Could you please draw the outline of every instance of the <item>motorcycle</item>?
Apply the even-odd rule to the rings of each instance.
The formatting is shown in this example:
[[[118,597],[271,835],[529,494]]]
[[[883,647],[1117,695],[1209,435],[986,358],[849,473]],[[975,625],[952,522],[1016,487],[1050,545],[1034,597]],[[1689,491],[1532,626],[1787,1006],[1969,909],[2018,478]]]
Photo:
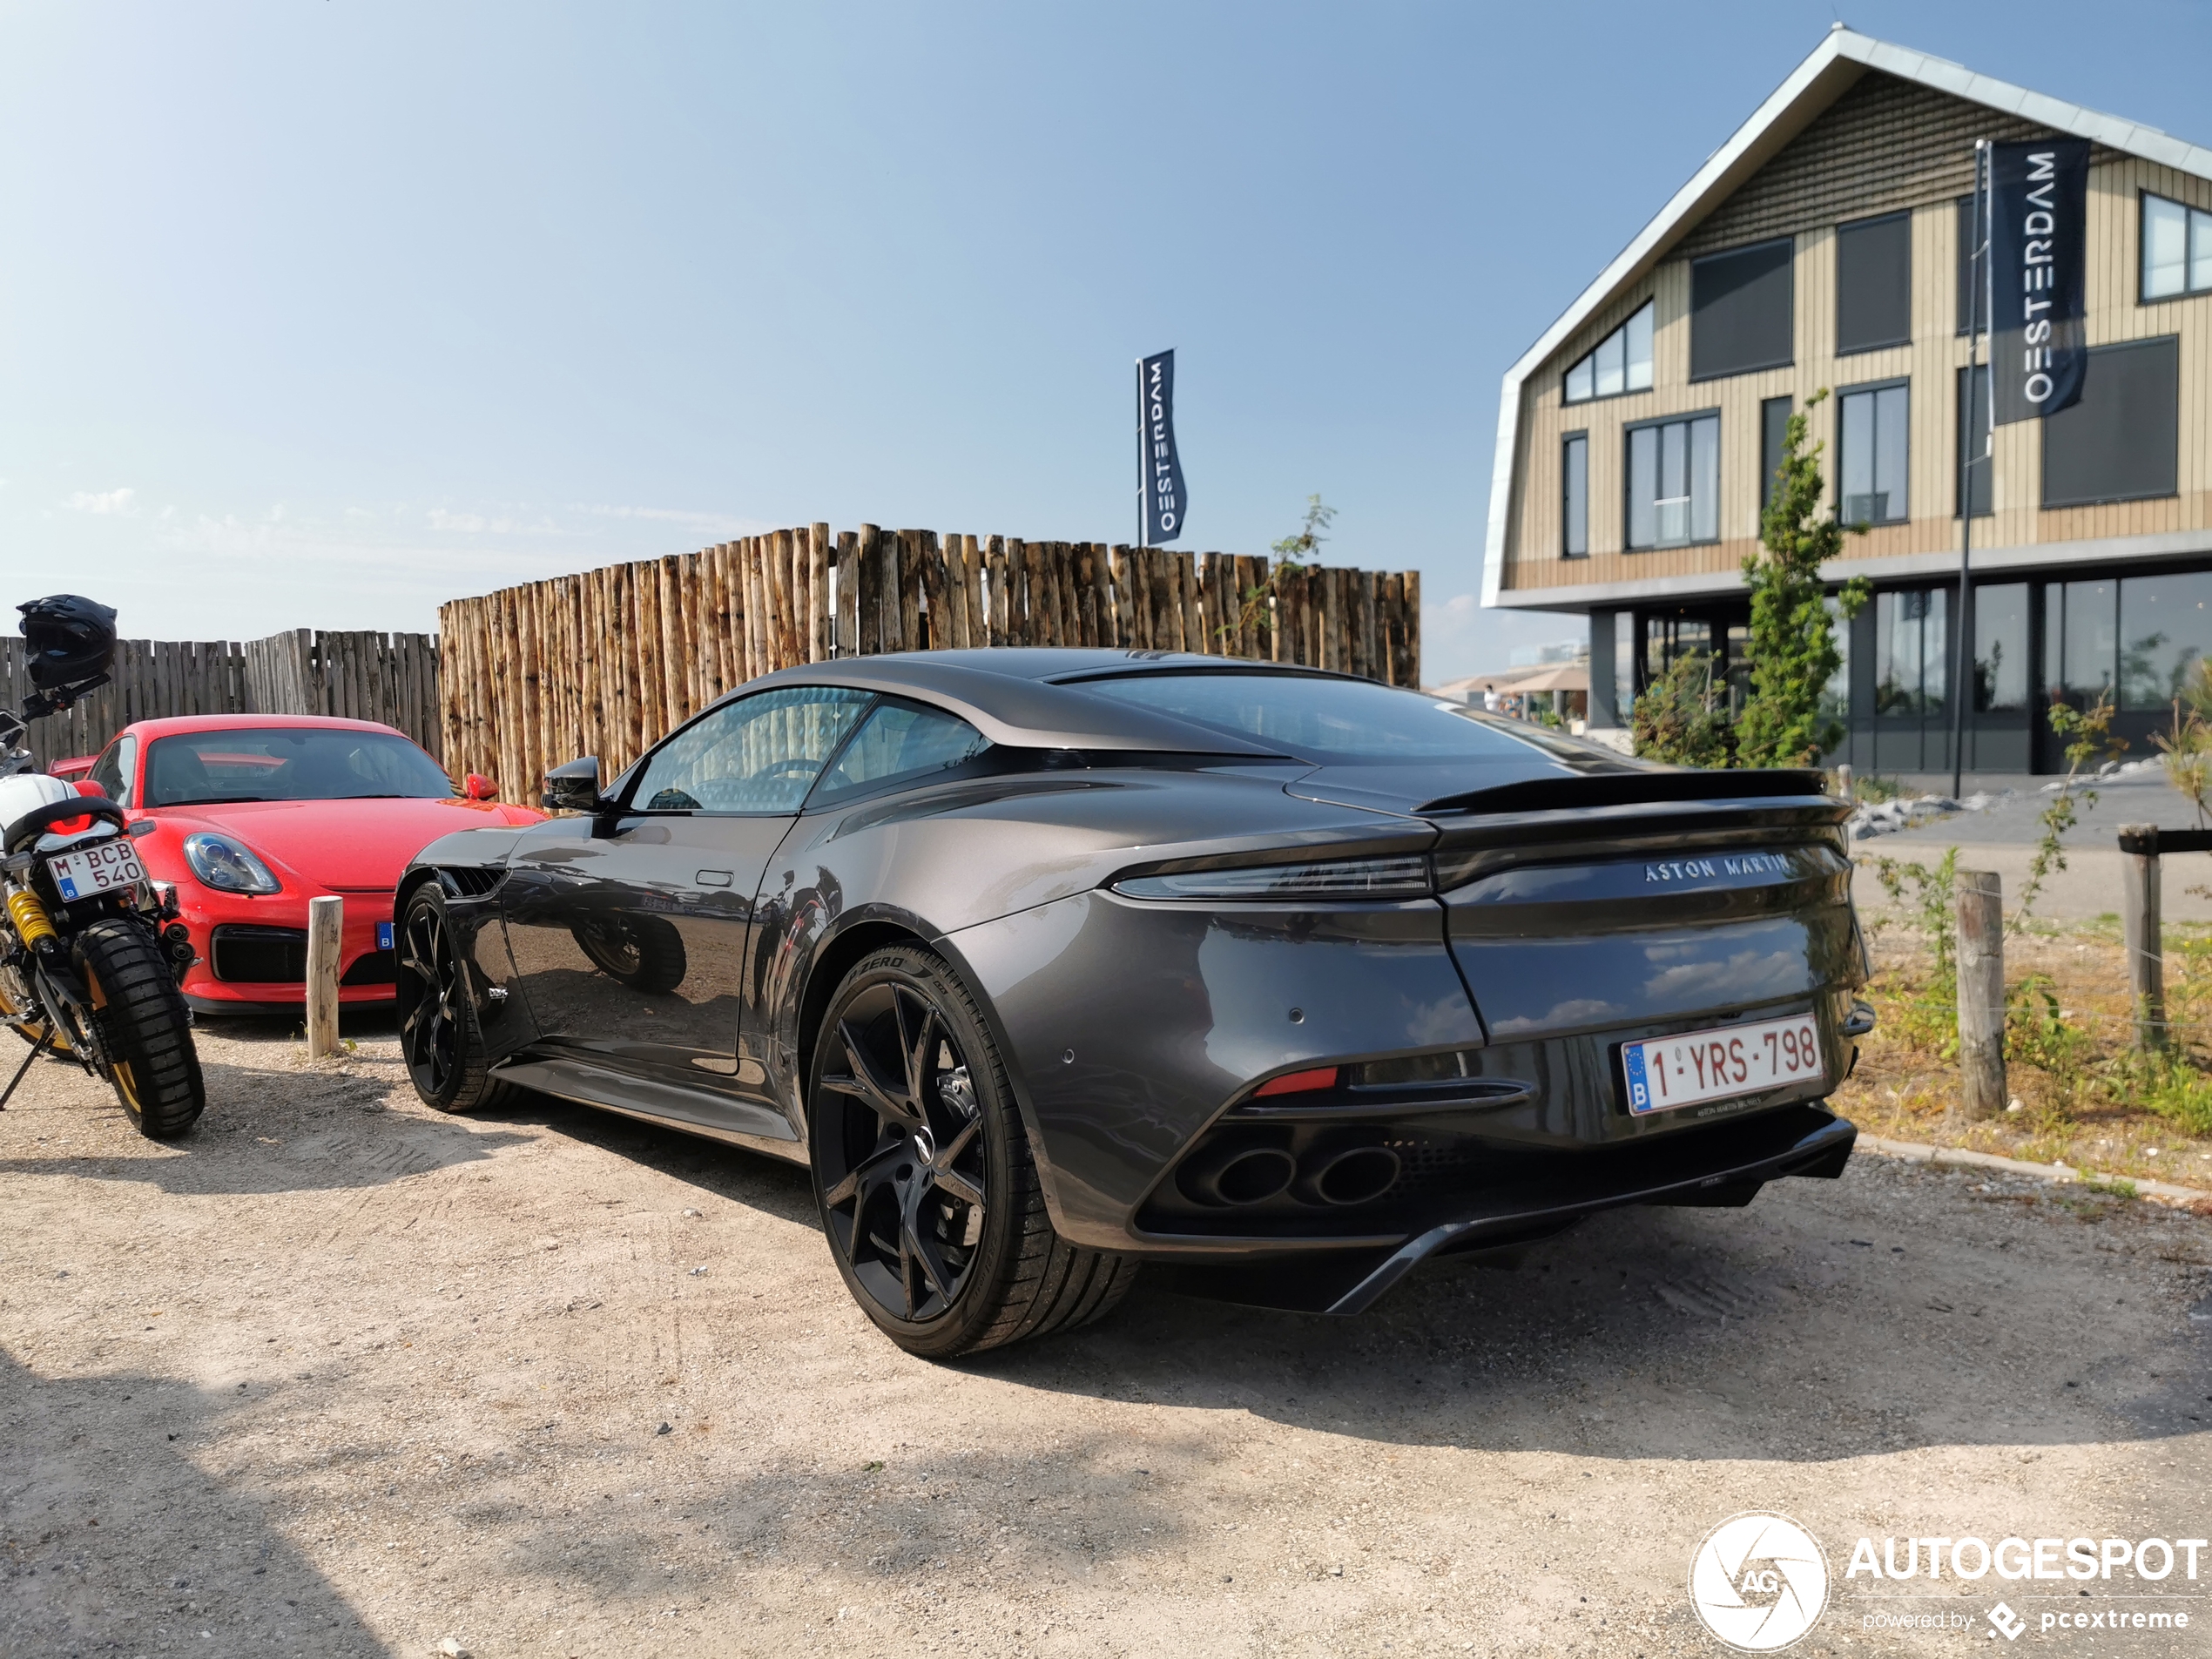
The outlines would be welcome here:
[[[33,770],[32,756],[20,745],[31,720],[64,710],[108,679],[115,646],[114,610],[76,596],[56,596],[20,606],[31,691],[17,712],[0,708],[0,1019],[32,1047],[0,1096],[2,1109],[37,1058],[50,1051],[70,1056],[110,1085],[136,1126],[149,1137],[167,1141],[186,1133],[205,1109],[205,1084],[179,982],[192,959],[190,939],[175,921],[175,900],[150,883],[132,842],[152,823],[132,824],[118,803]]]

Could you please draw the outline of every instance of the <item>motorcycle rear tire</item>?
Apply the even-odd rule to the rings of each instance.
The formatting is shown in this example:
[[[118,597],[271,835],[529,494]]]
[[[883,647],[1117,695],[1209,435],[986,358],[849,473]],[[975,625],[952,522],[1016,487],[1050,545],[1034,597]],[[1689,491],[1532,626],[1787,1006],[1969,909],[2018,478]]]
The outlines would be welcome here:
[[[94,922],[71,941],[77,962],[91,992],[101,1042],[110,1062],[109,1081],[135,1126],[150,1139],[172,1140],[189,1131],[205,1108],[205,1088],[186,1006],[159,943],[138,924],[112,918]]]

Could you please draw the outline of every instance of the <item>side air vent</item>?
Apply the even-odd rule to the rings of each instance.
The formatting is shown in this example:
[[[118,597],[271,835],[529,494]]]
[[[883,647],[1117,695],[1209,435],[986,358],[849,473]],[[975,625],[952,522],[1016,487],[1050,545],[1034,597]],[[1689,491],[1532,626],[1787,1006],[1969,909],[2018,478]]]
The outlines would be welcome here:
[[[439,874],[463,897],[478,898],[489,895],[500,886],[506,873],[505,869],[473,867],[442,868]]]

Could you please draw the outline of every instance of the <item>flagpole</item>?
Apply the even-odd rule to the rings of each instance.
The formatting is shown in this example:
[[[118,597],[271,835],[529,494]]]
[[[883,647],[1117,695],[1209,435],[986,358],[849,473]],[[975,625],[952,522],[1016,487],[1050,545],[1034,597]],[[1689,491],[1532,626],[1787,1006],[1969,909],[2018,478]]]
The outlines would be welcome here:
[[[1146,509],[1146,459],[1143,383],[1143,365],[1141,358],[1136,364],[1137,399],[1136,402],[1139,464],[1139,531],[1136,545],[1141,548],[1146,545],[1148,518]]]
[[[1978,138],[1975,147],[1975,255],[1982,263],[1985,283],[1976,284],[1969,274],[1969,362],[1959,417],[1959,502],[1962,530],[1951,683],[1954,713],[1952,739],[1953,799],[1962,793],[1964,736],[1966,705],[1969,698],[1967,639],[1972,528],[1971,466],[1972,408],[1979,361],[1980,330],[1986,319],[1982,305],[1985,286],[1993,307],[1993,273],[1990,271],[1993,206],[1984,191],[1990,141]],[[1990,412],[1993,421],[1993,385]],[[1994,446],[1986,442],[1986,455]]]

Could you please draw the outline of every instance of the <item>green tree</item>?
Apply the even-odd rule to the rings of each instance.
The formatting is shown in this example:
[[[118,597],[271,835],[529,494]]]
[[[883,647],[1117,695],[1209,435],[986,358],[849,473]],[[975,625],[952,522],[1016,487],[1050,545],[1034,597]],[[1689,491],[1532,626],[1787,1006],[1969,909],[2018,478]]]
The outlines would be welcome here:
[[[1310,495],[1300,532],[1271,543],[1271,550],[1278,563],[1304,567],[1317,561],[1319,546],[1328,538],[1323,534],[1332,523],[1337,510],[1326,506],[1318,494]]]
[[[1326,506],[1318,494],[1310,495],[1299,531],[1271,544],[1275,562],[1262,581],[1244,592],[1239,617],[1224,622],[1214,631],[1223,642],[1232,642],[1279,591],[1278,578],[1285,570],[1305,570],[1318,563],[1319,547],[1329,538],[1325,535],[1338,511]]]
[[[1824,388],[1788,418],[1783,457],[1762,518],[1762,550],[1744,558],[1742,570],[1750,595],[1750,691],[1735,730],[1737,764],[1747,766],[1808,765],[1840,743],[1843,724],[1821,710],[1822,693],[1843,663],[1820,570],[1841,552],[1845,534],[1862,533],[1823,509],[1825,487],[1819,460],[1824,445],[1806,443],[1808,411],[1829,395]],[[1868,600],[1869,584],[1861,577],[1845,584],[1838,597],[1842,617],[1854,617]]]
[[[1669,764],[1722,769],[1734,764],[1735,740],[1724,707],[1724,690],[1716,692],[1712,659],[1703,651],[1690,650],[1677,657],[1633,704],[1632,740],[1637,756]]]

